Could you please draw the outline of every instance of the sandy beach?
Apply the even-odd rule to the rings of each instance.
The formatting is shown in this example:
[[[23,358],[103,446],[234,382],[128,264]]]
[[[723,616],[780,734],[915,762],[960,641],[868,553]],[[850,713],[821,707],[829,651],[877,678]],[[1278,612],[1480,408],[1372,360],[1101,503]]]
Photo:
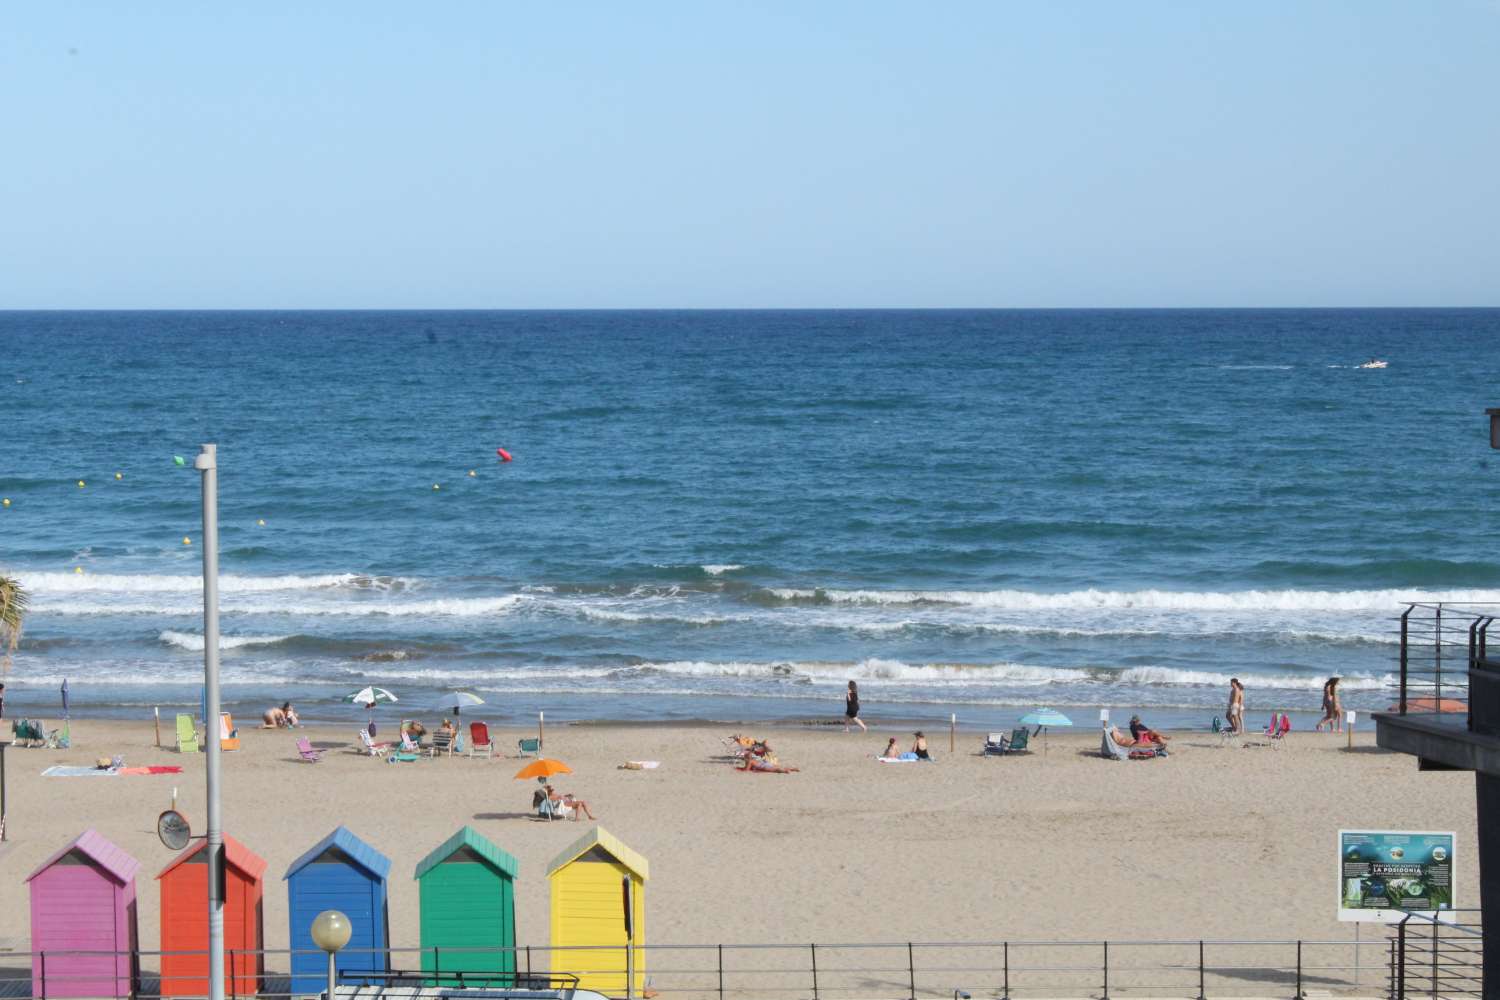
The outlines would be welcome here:
[[[651,943],[1128,938],[1348,938],[1352,929],[1335,921],[1334,832],[1341,827],[1457,830],[1459,906],[1477,902],[1473,781],[1464,773],[1419,773],[1412,758],[1380,752],[1367,731],[1347,753],[1342,736],[1296,733],[1282,749],[1220,747],[1213,735],[1180,734],[1168,759],[1115,764],[1097,758],[1094,733],[1052,734],[1046,752],[1008,760],[976,756],[982,735],[960,732],[957,753],[948,753],[948,733],[932,734],[935,764],[885,765],[873,759],[891,733],[788,729],[766,731],[783,762],[802,769],[790,775],[737,773],[722,757],[724,728],[586,725],[548,730],[545,751],[576,769],[557,784],[589,801],[605,827],[651,860],[647,918]],[[391,935],[397,946],[417,945],[416,862],[463,824],[472,824],[521,861],[517,895],[519,943],[547,943],[547,863],[586,828],[585,822],[541,822],[528,815],[532,783],[513,780],[517,731],[496,731],[497,759],[443,759],[391,765],[348,751],[352,727],[302,730],[329,753],[317,765],[300,762],[287,731],[242,730],[243,750],[224,754],[224,827],[269,861],[265,916],[269,946],[286,947],[286,894],[280,880],[289,862],[341,822],[391,858]],[[20,904],[31,869],[77,833],[93,826],[142,861],[140,921],[143,947],[157,946],[159,905],[153,877],[173,855],[156,840],[154,820],[178,787],[181,807],[199,830],[204,814],[203,759],[153,747],[151,725],[78,720],[72,750],[8,750],[9,840],[0,856],[4,898]],[[130,765],[183,764],[181,775],[92,778],[41,777],[51,763],[85,764],[105,754],[123,754]],[[27,907],[0,906],[0,938],[13,951],[27,947]],[[626,759],[659,759],[656,771],[618,770]],[[1120,920],[1122,911],[1150,917],[1135,925]]]

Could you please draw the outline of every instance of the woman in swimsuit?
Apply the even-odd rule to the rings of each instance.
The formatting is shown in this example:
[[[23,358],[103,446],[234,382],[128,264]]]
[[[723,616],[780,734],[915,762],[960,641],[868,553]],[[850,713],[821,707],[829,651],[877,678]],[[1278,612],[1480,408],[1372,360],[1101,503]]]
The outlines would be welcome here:
[[[885,749],[879,756],[884,759],[891,759],[898,758],[900,754],[895,737],[891,737]]]
[[[859,726],[862,731],[867,731],[867,726],[859,717],[860,706],[857,685],[855,681],[849,680],[846,695],[846,703],[844,731],[849,732],[849,725],[851,721]]]
[[[1333,676],[1324,684],[1323,691],[1322,706],[1324,714],[1323,719],[1315,725],[1315,729],[1320,732],[1326,724],[1333,732],[1342,732],[1342,725],[1343,713],[1338,694],[1339,676]]]
[[[1226,717],[1232,734],[1243,734],[1243,686],[1237,678],[1232,678],[1230,682],[1231,687],[1230,698],[1226,711]]]
[[[927,743],[924,735],[920,730],[914,733],[915,739],[912,750],[918,760],[932,760],[928,752]]]

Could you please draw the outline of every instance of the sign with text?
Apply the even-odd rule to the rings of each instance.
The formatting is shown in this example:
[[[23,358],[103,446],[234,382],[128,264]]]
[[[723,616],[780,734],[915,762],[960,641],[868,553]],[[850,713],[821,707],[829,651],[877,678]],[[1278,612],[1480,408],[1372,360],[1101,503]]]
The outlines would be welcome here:
[[[1338,919],[1347,921],[1395,922],[1411,912],[1430,915],[1454,908],[1454,832],[1361,831],[1340,830],[1339,835],[1339,894]]]

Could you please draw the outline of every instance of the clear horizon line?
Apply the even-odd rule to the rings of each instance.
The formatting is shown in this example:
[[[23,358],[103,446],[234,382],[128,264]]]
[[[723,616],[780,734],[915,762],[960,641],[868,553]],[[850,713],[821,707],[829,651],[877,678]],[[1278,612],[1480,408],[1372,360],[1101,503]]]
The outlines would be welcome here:
[[[0,315],[26,313],[649,313],[765,312],[769,313],[898,312],[1189,312],[1444,311],[1500,311],[1500,304],[1461,305],[1244,305],[1146,306],[575,306],[265,306],[197,307],[177,306],[81,307],[0,307]]]

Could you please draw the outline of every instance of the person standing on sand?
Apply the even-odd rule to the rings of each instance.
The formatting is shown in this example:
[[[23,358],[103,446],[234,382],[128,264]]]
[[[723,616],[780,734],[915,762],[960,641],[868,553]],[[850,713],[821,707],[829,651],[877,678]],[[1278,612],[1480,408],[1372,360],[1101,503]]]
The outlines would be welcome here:
[[[1326,724],[1334,732],[1342,732],[1343,712],[1338,693],[1338,685],[1341,677],[1333,676],[1325,684],[1323,688],[1322,706],[1325,717],[1316,724],[1315,729],[1320,732]]]
[[[860,704],[856,681],[849,680],[846,695],[846,703],[844,727],[844,732],[850,732],[849,725],[851,721],[859,726],[862,731],[867,731],[867,725],[859,718]]]
[[[1230,685],[1230,697],[1226,712],[1226,717],[1231,732],[1237,735],[1243,733],[1243,703],[1244,687],[1237,678],[1231,678]]]

